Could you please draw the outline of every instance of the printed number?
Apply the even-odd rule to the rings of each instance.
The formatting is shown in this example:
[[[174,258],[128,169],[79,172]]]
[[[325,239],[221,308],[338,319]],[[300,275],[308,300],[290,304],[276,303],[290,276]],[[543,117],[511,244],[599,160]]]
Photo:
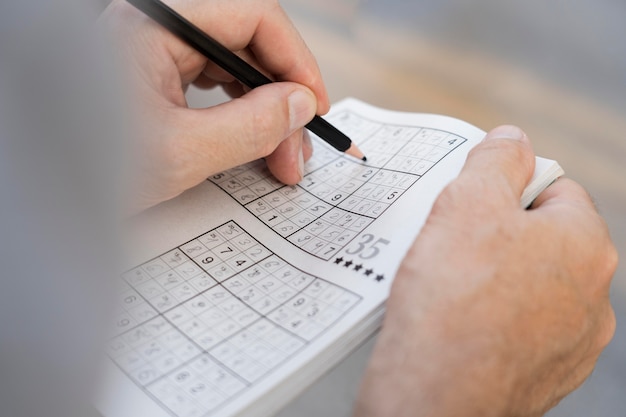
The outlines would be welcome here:
[[[347,250],[346,253],[352,255],[357,255],[363,259],[370,259],[374,258],[379,254],[381,249],[379,245],[387,245],[391,242],[382,238],[380,238],[374,241],[375,236],[371,234],[364,234],[361,239],[361,242],[359,242],[357,247],[353,250]]]
[[[133,295],[132,295],[125,298],[124,301],[127,304],[131,304],[137,300],[137,299],[138,298]]]
[[[252,194],[245,194],[241,196],[241,200],[244,201],[249,200],[253,200],[256,196]]]
[[[229,253],[233,252],[233,249],[229,246],[227,246],[227,249],[220,252],[220,253],[224,254],[225,253]]]
[[[397,196],[398,192],[396,191],[392,192],[387,198],[388,200],[392,200]]]

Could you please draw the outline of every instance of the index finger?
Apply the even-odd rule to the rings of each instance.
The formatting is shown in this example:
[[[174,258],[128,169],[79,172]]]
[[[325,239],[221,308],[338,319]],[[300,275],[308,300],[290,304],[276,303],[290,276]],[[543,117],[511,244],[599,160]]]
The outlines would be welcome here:
[[[329,99],[316,60],[300,35],[284,11],[276,0],[214,0],[209,2],[198,0],[189,1],[169,0],[168,5],[232,51],[241,51],[247,48],[251,50],[264,70],[270,73],[279,81],[289,81],[303,84],[312,90],[316,96],[318,104],[318,114],[325,114],[329,108]]]

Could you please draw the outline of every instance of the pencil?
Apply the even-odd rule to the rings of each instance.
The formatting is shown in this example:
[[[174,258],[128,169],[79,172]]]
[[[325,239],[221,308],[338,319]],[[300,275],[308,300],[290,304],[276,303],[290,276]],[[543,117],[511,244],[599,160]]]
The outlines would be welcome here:
[[[131,4],[219,66],[232,75],[243,84],[251,89],[274,82],[228,49],[194,25],[167,5],[158,0],[126,0]],[[316,115],[305,127],[311,131],[334,148],[353,157],[366,161],[366,157],[348,137],[322,117]]]

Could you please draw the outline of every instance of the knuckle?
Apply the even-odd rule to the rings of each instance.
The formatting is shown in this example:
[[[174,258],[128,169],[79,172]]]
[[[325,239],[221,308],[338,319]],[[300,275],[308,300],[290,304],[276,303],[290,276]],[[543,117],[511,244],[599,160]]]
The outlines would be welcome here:
[[[265,8],[266,11],[273,12],[282,12],[282,7],[280,4],[279,0],[262,0],[262,3]]]
[[[605,260],[605,269],[610,280],[613,276],[616,270],[619,263],[619,254],[614,244],[610,242],[606,251]]]
[[[280,116],[283,112],[282,109],[275,111],[269,111],[263,109],[260,111],[256,110],[252,110],[252,114],[250,118],[248,130],[250,137],[247,142],[253,145],[255,154],[264,157],[272,153],[284,137],[284,122]]]
[[[609,304],[604,315],[600,324],[597,339],[596,341],[598,350],[603,350],[612,340],[614,336],[617,326],[615,313],[613,309]]]

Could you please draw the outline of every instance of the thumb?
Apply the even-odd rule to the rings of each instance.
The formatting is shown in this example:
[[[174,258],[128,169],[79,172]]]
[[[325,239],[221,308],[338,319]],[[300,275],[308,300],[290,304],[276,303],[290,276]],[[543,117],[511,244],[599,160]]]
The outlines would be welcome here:
[[[470,151],[464,167],[458,179],[465,187],[474,188],[471,192],[476,192],[493,201],[503,201],[513,204],[518,208],[522,194],[532,177],[535,166],[535,159],[531,144],[527,136],[520,128],[513,126],[501,126],[488,133],[484,140]],[[476,190],[477,185],[481,190]]]
[[[191,111],[191,116],[186,128],[186,137],[194,141],[194,146],[199,154],[212,155],[216,157],[211,161],[205,160],[205,164],[212,162],[211,171],[216,172],[269,155],[276,149],[281,142],[314,118],[317,106],[317,99],[309,89],[297,83],[281,82],[259,87],[236,99],[210,108]]]

